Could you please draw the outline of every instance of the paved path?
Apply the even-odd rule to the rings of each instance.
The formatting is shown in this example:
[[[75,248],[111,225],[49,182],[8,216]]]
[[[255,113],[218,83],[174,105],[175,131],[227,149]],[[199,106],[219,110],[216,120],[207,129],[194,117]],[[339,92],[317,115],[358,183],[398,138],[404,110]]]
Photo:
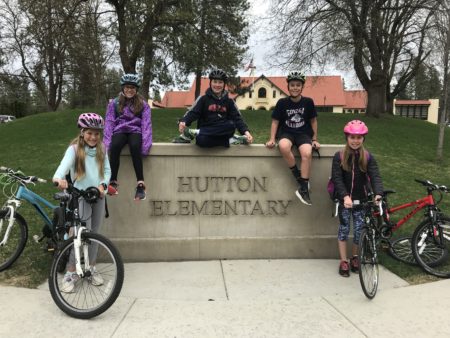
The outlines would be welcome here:
[[[338,260],[225,260],[213,261],[146,263],[125,264],[125,280],[122,292],[115,304],[105,313],[91,320],[80,320],[71,318],[62,313],[53,302],[46,284],[35,290],[0,286],[0,297],[2,299],[0,337],[53,337],[59,333],[67,337],[209,337],[450,337],[450,280],[412,286],[385,269],[381,269],[379,291],[374,300],[367,300],[361,290],[357,273],[348,278],[341,278],[337,273]]]

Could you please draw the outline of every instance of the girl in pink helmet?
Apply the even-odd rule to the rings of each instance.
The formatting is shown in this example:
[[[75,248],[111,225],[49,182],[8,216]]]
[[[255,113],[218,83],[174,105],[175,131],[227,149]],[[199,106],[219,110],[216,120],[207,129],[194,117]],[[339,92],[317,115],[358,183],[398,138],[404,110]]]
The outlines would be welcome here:
[[[86,226],[93,232],[98,232],[104,220],[105,210],[105,199],[103,198],[107,190],[107,184],[110,179],[111,171],[109,161],[102,140],[102,132],[104,128],[104,121],[102,117],[95,113],[84,113],[79,116],[77,124],[80,132],[67,149],[64,156],[53,177],[53,182],[58,183],[59,189],[65,189],[69,186],[66,178],[69,174],[75,188],[85,190],[91,187],[98,187],[102,197],[93,204],[81,199],[79,203],[80,218],[86,221]],[[63,278],[61,291],[67,293],[75,292],[77,281],[80,279],[75,270],[75,258],[72,252],[66,267],[67,271]],[[95,286],[99,286],[103,284],[103,278],[94,266],[92,273],[91,283]],[[92,261],[95,266],[96,253],[93,248],[92,257]]]
[[[364,145],[365,138],[368,133],[368,129],[364,122],[357,120],[353,120],[346,124],[344,128],[346,143],[345,148],[334,155],[332,166],[332,178],[335,188],[335,194],[339,201],[339,206],[338,213],[339,217],[338,246],[340,258],[339,270],[339,274],[345,277],[349,277],[350,271],[354,272],[358,272],[359,266],[357,255],[360,232],[364,222],[364,213],[360,205],[367,200],[369,191],[373,191],[375,195],[375,199],[380,199],[383,193],[383,185],[376,161],[372,154],[365,150]],[[353,221],[353,235],[352,256],[349,263],[347,257],[347,241],[350,231],[351,218]]]

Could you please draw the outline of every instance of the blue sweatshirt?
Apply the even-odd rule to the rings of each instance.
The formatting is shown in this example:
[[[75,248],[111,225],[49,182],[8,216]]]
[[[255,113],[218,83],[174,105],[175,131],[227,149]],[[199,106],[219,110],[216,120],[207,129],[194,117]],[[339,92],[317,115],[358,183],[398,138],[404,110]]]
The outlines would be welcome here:
[[[76,146],[71,145],[66,151],[64,156],[60,164],[55,173],[53,178],[61,179],[65,179],[65,177],[70,171],[70,175],[73,181],[75,181],[74,186],[79,189],[85,190],[90,187],[97,187],[103,183],[108,184],[111,176],[111,171],[109,161],[106,153],[105,158],[103,172],[103,178],[100,177],[96,159],[96,149],[85,146],[86,155],[85,160],[85,175],[81,178],[76,179],[75,170],[75,166]]]

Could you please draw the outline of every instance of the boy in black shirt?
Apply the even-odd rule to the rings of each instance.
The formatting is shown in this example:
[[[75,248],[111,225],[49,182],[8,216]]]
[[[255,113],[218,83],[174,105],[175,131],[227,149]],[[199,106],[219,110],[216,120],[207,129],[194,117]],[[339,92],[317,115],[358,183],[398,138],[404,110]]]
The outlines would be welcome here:
[[[314,103],[312,99],[301,95],[306,79],[302,73],[298,72],[291,72],[287,77],[289,96],[290,97],[279,99],[272,114],[272,120],[270,138],[266,145],[269,148],[273,148],[276,144],[276,138],[279,138],[279,150],[294,176],[299,184],[296,194],[300,201],[307,205],[312,205],[309,194],[309,180],[312,157],[312,148],[320,149],[320,145],[317,140],[317,114]],[[301,158],[301,170],[297,167],[292,149],[293,144],[297,147]]]

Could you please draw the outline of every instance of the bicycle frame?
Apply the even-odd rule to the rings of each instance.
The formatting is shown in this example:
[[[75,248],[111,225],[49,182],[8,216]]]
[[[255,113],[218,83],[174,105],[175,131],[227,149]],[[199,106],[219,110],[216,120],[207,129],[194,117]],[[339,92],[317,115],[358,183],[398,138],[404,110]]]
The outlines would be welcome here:
[[[7,230],[5,233],[4,237],[0,243],[0,246],[5,244],[8,240],[10,231],[14,223],[15,210],[21,206],[21,200],[24,200],[32,204],[45,223],[51,227],[53,227],[52,220],[48,216],[44,209],[43,210],[42,204],[51,209],[55,209],[57,206],[51,203],[39,195],[21,185],[18,190],[14,197],[10,199],[6,202],[6,206],[9,210],[9,217]],[[3,219],[0,223],[0,232],[3,226]]]
[[[393,225],[392,229],[394,231],[400,227],[415,215],[418,211],[422,210],[425,206],[434,206],[435,202],[432,194],[427,195],[427,196],[411,202],[392,207],[389,207],[385,213],[385,219],[390,223],[390,214],[400,210],[415,206],[417,206],[398,221],[392,224]],[[377,216],[380,214],[376,213],[374,214]]]

